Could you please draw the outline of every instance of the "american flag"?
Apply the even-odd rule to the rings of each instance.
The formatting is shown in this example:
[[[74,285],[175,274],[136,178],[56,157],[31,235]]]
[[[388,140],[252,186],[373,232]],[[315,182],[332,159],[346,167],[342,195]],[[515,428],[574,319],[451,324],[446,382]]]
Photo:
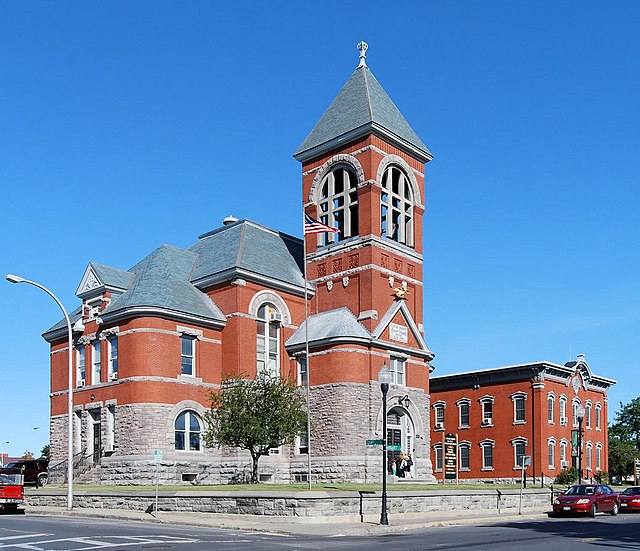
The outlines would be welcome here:
[[[304,223],[304,235],[310,234],[329,233],[333,232],[336,233],[340,233],[340,229],[326,225],[317,220],[316,220],[305,214]]]

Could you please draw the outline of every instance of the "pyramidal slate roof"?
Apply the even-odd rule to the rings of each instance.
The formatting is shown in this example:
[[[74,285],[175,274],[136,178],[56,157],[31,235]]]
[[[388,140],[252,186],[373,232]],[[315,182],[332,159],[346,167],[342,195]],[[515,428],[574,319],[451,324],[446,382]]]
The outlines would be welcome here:
[[[277,286],[302,295],[305,287],[303,272],[303,244],[301,240],[273,230],[250,221],[242,219],[200,236],[200,240],[190,247],[189,251],[197,254],[198,258],[191,280],[193,284],[203,288],[231,277],[245,278],[268,281],[270,286]]]
[[[284,343],[288,347],[295,348],[305,344],[306,340],[306,325],[308,322],[309,343],[317,343],[318,341],[339,340],[347,340],[352,342],[355,340],[360,340],[371,341],[371,335],[358,321],[354,314],[347,307],[342,307],[337,309],[321,313],[311,316],[304,322],[299,327],[289,339]]]
[[[104,285],[120,289],[127,289],[129,286],[134,276],[130,271],[123,270],[101,264],[90,262],[89,264],[97,276]]]
[[[379,133],[403,149],[410,149],[425,161],[431,160],[432,156],[427,147],[414,131],[368,67],[364,65],[357,68],[294,155],[297,160],[303,161],[313,157],[344,142],[356,139],[372,132]]]
[[[132,310],[163,310],[179,315],[199,318],[205,321],[225,322],[226,318],[210,298],[190,283],[190,277],[197,259],[197,254],[168,245],[162,245],[128,271],[136,275],[127,291],[113,299],[107,308],[99,316],[105,320]]]

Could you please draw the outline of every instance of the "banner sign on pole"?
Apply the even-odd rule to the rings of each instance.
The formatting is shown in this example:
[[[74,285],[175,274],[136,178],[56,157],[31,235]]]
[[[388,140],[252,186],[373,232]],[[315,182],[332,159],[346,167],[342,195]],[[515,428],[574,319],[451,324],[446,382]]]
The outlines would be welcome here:
[[[444,458],[444,476],[445,480],[456,480],[458,477],[458,439],[456,434],[452,433],[448,433],[443,436]]]

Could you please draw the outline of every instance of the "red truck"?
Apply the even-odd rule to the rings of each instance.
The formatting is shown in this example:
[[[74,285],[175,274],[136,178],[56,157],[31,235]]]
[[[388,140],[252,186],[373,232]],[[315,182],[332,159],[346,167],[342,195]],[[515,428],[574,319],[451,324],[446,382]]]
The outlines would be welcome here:
[[[24,476],[21,474],[0,474],[0,506],[5,510],[17,510],[18,506],[24,502]]]

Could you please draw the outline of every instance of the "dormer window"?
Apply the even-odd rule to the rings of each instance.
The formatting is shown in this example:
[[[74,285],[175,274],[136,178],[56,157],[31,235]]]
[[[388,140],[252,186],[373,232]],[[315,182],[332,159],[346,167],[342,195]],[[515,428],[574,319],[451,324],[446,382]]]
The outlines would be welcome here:
[[[319,219],[323,224],[340,229],[340,233],[320,233],[321,245],[326,245],[358,235],[358,208],[357,185],[357,176],[351,168],[341,164],[326,175],[320,188],[320,194],[318,206],[319,210]]]
[[[409,246],[413,246],[413,196],[410,180],[400,168],[392,165],[387,168],[382,176],[381,211],[381,236]]]

